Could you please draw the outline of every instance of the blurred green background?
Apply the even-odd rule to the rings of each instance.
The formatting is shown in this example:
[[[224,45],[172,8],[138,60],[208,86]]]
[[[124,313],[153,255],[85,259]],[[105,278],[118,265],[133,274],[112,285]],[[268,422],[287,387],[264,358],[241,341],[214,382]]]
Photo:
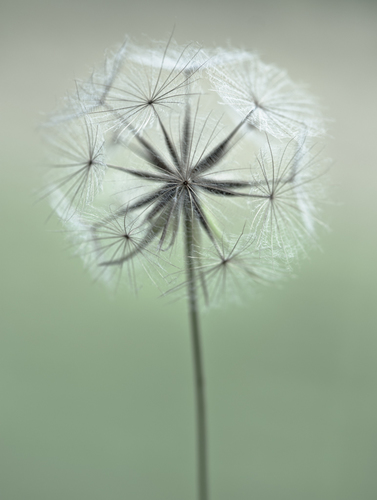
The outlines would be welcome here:
[[[165,38],[176,24],[175,35],[178,41],[196,40],[204,45],[231,44],[259,50],[263,60],[287,69],[294,80],[306,82],[323,103],[326,115],[332,118],[327,153],[334,158],[332,199],[338,203],[325,206],[324,217],[333,230],[320,236],[323,252],[312,252],[310,260],[303,261],[296,278],[277,288],[267,288],[249,306],[210,310],[203,319],[210,439],[210,475],[212,500],[348,500],[377,498],[377,340],[376,301],[377,69],[377,2],[368,1],[183,1],[107,1],[0,0],[1,173],[0,422],[0,500],[195,500],[195,430],[191,350],[185,302],[164,302],[147,282],[137,298],[125,290],[112,297],[83,270],[81,262],[71,255],[55,221],[45,224],[49,209],[46,203],[35,204],[34,192],[41,184],[39,167],[43,152],[35,127],[73,84],[74,77],[85,77],[93,65],[103,60],[104,50],[123,40],[126,33],[137,37],[144,33],[158,39]]]

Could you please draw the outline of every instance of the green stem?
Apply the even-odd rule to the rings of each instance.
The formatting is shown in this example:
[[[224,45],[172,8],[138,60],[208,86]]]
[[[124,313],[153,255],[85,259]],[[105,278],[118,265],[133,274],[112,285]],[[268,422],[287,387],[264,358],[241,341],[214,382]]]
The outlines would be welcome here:
[[[197,305],[196,280],[193,257],[194,253],[193,219],[191,213],[186,213],[185,234],[186,263],[187,283],[189,298],[189,310],[195,379],[196,407],[197,429],[198,490],[198,500],[208,500],[207,460],[206,423],[205,398],[203,368],[202,354],[201,350],[199,322]]]

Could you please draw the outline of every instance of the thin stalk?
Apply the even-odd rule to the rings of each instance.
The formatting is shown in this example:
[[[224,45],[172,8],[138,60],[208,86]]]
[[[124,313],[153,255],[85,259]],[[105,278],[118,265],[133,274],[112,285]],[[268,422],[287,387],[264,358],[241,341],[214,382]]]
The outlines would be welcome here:
[[[187,280],[191,334],[195,382],[196,409],[197,427],[197,434],[198,500],[208,500],[207,456],[206,420],[205,401],[205,393],[202,355],[200,339],[200,333],[198,312],[197,305],[196,280],[193,257],[194,253],[193,221],[191,213],[186,213],[185,232],[185,251]]]

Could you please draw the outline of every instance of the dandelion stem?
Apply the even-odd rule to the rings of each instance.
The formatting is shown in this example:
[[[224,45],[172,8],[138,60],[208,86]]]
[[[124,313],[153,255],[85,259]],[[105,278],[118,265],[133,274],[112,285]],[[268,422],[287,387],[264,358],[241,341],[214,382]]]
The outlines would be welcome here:
[[[208,500],[207,461],[206,417],[205,404],[205,389],[204,382],[202,353],[200,339],[200,333],[198,312],[197,305],[196,280],[194,267],[193,252],[194,237],[193,234],[193,217],[191,211],[186,209],[185,233],[186,265],[188,291],[189,295],[189,311],[191,330],[195,382],[196,404],[197,434],[198,500]]]

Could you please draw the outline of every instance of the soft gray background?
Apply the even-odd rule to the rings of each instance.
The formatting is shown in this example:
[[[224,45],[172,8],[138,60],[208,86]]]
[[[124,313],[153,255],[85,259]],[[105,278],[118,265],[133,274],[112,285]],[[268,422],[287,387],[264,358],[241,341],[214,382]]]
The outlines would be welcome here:
[[[278,289],[269,288],[246,307],[210,311],[203,320],[210,428],[210,470],[212,500],[374,500],[377,496],[377,412],[376,231],[377,3],[370,1],[181,1],[86,1],[0,0],[1,73],[0,84],[1,237],[0,432],[0,499],[5,500],[195,500],[195,450],[191,352],[184,301],[173,304],[160,299],[148,283],[137,298],[124,290],[112,299],[100,285],[94,285],[78,259],[72,259],[55,221],[45,224],[49,209],[45,203],[34,205],[33,191],[41,185],[38,164],[42,155],[36,128],[43,111],[50,111],[76,77],[84,77],[93,65],[102,60],[105,49],[121,41],[126,34],[166,38],[176,24],[175,37],[180,41],[196,40],[205,45],[224,44],[229,40],[235,45],[258,50],[265,61],[287,69],[293,79],[308,82],[313,93],[319,96],[332,122],[327,152],[334,158],[332,198],[339,203],[326,206],[324,215],[333,232],[321,234],[322,252],[313,252],[297,271],[297,277]]]

